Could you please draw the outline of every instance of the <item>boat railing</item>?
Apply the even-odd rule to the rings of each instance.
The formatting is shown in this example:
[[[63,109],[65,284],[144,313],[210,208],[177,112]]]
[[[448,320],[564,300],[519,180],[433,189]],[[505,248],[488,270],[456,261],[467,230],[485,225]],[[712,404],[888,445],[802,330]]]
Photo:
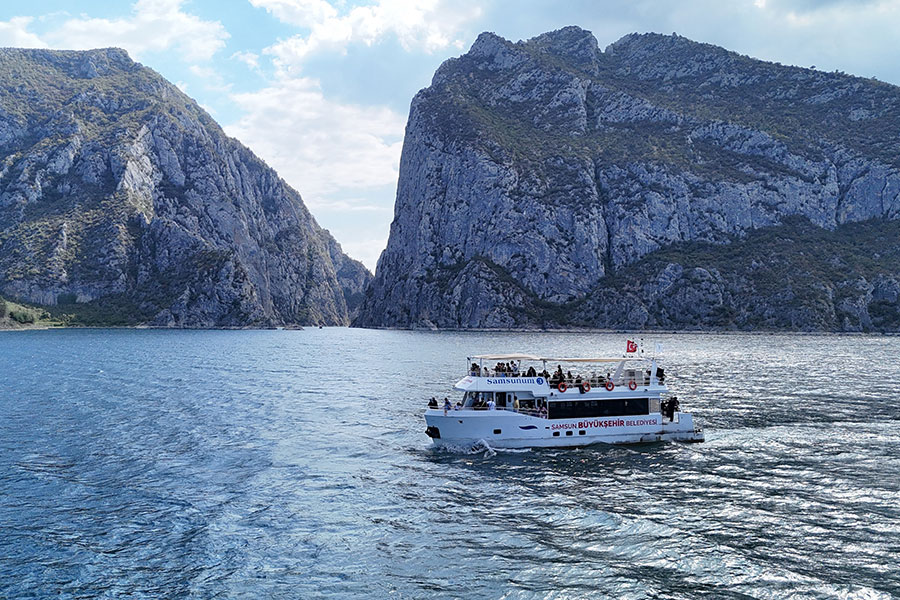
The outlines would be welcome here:
[[[599,389],[605,387],[607,382],[611,381],[616,388],[625,387],[629,387],[633,381],[636,386],[660,385],[664,382],[657,377],[652,377],[647,373],[638,373],[634,375],[623,375],[619,377],[612,375],[608,378],[602,375],[586,377],[565,377],[562,380],[569,389],[577,388],[585,382],[589,383],[592,389]],[[552,388],[558,387],[560,379],[551,377],[548,381]]]
[[[512,412],[529,416],[540,417],[546,417],[546,413],[536,408],[529,408],[521,407],[517,410],[512,406],[498,406],[492,409],[488,407],[474,406],[462,406],[458,407],[453,407],[445,411],[449,414],[455,412],[469,411],[486,412],[492,411],[497,412],[501,411]],[[437,408],[442,409],[442,407]]]
[[[607,376],[595,374],[584,376],[577,375],[572,377],[565,376],[561,380],[552,374],[548,377],[540,374],[536,375],[527,375],[519,373],[510,373],[502,372],[492,373],[486,369],[480,375],[473,371],[469,375],[473,377],[510,378],[533,377],[544,377],[552,387],[556,387],[560,382],[564,382],[570,388],[578,387],[583,382],[589,383],[591,387],[595,388],[606,385],[607,381],[612,381],[615,387],[628,386],[632,381],[638,386],[649,386],[653,384],[664,384],[664,379],[652,376],[648,372],[631,374],[627,373],[620,376],[611,375]]]

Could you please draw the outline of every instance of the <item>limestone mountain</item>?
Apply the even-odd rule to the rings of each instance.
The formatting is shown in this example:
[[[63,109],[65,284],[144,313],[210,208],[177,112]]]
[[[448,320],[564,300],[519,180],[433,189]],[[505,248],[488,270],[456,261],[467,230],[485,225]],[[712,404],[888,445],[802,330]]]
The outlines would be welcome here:
[[[0,295],[90,317],[89,322],[175,326],[256,326],[290,324],[347,324],[353,308],[371,277],[362,264],[347,257],[330,234],[318,225],[296,192],[240,142],[228,137],[205,111],[157,73],[132,61],[123,50],[64,51],[0,49]]]
[[[897,219],[900,214],[900,88],[874,80],[764,62],[675,35],[630,34],[601,51],[590,32],[572,26],[517,43],[484,32],[464,56],[446,61],[412,102],[403,149],[394,218],[389,239],[356,324],[362,326],[468,328],[571,327],[792,329],[815,330],[899,329],[900,259],[897,252]]]

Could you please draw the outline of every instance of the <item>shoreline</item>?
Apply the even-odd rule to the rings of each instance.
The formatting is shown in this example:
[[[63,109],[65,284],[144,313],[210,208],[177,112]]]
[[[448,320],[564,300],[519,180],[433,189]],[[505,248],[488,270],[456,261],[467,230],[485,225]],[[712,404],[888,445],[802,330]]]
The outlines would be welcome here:
[[[662,335],[688,335],[697,334],[723,336],[737,335],[770,336],[788,335],[793,336],[865,336],[896,337],[900,336],[900,332],[884,331],[801,331],[779,330],[736,330],[696,329],[684,330],[652,329],[648,330],[575,328],[543,329],[467,328],[445,328],[381,327],[356,327],[345,325],[325,325],[326,328],[366,329],[376,331],[405,331],[431,333],[492,333],[515,334],[533,333],[550,334],[602,334],[643,336]],[[0,325],[0,332],[13,331],[32,331],[90,329],[115,330],[198,331],[299,331],[307,329],[317,330],[319,325],[292,325],[280,327],[174,327],[139,325],[79,325],[49,324],[14,326]]]
[[[635,335],[677,335],[694,334],[717,335],[788,335],[811,336],[825,335],[832,336],[900,336],[900,331],[811,331],[773,330],[743,330],[691,329],[681,330],[659,329],[635,330],[630,329],[572,328],[548,329],[523,329],[449,328],[445,329],[389,327],[351,327],[353,329],[360,329],[429,332],[440,333],[448,332],[499,333],[555,333],[578,334],[576,333]]]

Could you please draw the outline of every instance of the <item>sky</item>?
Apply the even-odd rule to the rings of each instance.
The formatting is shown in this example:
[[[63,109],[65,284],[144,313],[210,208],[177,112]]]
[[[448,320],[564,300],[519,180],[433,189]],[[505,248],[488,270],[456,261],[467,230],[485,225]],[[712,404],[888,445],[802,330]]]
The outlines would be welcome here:
[[[0,46],[81,49],[115,46],[126,49],[133,58],[163,75],[196,100],[232,135],[244,143],[298,190],[318,222],[335,236],[346,252],[373,270],[387,241],[393,210],[403,137],[410,101],[417,91],[429,85],[433,73],[444,60],[464,53],[482,31],[490,31],[514,41],[573,24],[592,31],[602,48],[631,32],[677,33],[694,40],[718,45],[756,58],[829,71],[839,70],[900,85],[900,0],[136,0],[39,0],[0,2]]]

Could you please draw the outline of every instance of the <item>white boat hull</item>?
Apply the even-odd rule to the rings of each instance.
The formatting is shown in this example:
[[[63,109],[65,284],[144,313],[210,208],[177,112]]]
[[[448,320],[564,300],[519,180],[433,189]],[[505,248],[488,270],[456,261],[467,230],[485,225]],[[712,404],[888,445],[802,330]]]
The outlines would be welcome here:
[[[480,411],[447,411],[446,415],[442,409],[428,409],[425,415],[428,433],[436,446],[470,447],[484,442],[496,448],[570,447],[601,443],[612,444],[644,443],[662,441],[703,442],[704,438],[702,430],[695,427],[691,413],[676,413],[672,421],[665,420],[660,413],[645,415],[559,419],[548,419],[504,410]]]

